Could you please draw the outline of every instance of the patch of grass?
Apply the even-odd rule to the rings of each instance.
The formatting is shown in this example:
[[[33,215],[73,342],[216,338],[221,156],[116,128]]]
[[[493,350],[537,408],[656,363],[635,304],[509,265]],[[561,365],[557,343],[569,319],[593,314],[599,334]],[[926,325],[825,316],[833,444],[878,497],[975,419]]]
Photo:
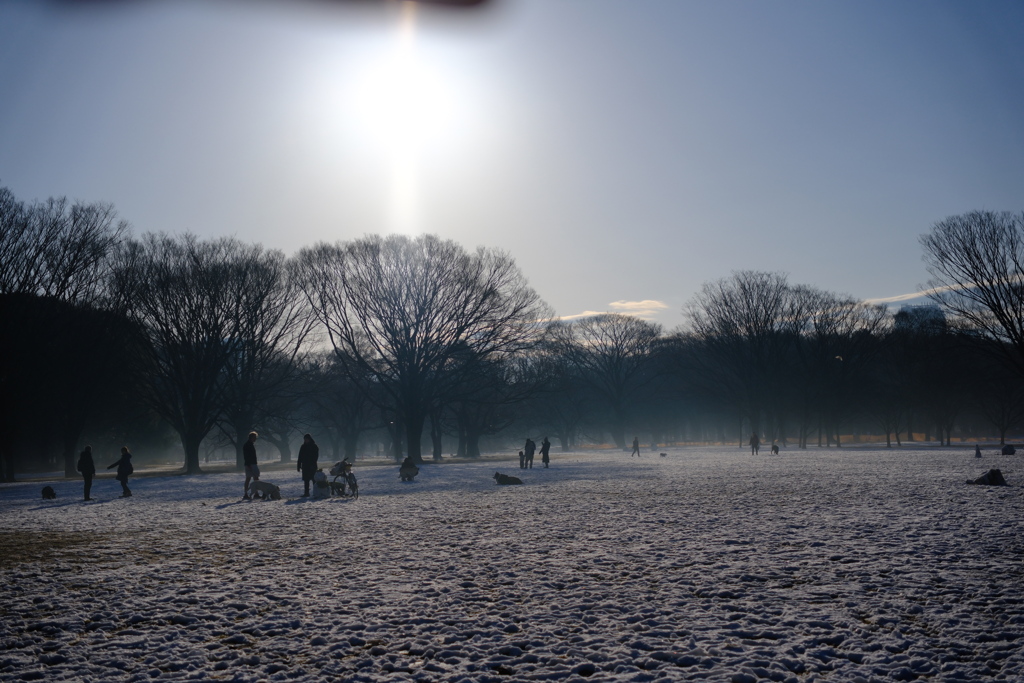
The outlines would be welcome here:
[[[7,568],[26,562],[46,561],[75,548],[94,543],[103,537],[99,534],[75,532],[54,532],[0,531],[0,569]]]

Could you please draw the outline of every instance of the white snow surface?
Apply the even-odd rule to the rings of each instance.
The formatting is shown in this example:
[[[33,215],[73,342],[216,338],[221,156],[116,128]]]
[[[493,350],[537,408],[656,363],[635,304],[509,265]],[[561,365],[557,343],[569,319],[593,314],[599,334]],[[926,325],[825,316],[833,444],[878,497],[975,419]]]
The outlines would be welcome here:
[[[551,469],[520,470],[516,461],[426,464],[414,482],[400,483],[397,466],[357,466],[360,499],[300,499],[301,484],[295,471],[264,471],[263,479],[281,485],[284,501],[241,501],[242,474],[133,477],[134,497],[123,500],[113,479],[94,482],[94,502],[81,502],[81,481],[56,481],[57,501],[40,499],[41,482],[0,485],[0,680],[97,681],[227,680],[450,681],[685,681],[1024,681],[1024,558],[1022,456],[987,455],[976,461],[972,449],[784,449],[779,457],[713,446],[630,458],[626,453],[554,454]],[[965,480],[1000,467],[1010,487],[967,486]],[[496,486],[495,470],[523,478],[523,486]]]

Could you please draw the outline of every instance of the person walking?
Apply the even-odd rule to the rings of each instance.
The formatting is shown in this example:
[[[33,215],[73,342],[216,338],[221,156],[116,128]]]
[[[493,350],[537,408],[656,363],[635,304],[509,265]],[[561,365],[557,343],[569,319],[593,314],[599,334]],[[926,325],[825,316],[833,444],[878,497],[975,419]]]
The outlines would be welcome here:
[[[632,449],[631,456],[635,455],[640,458],[640,450],[638,437],[635,436],[632,443]]]
[[[84,449],[81,453],[77,465],[77,470],[82,474],[84,481],[84,501],[94,500],[90,497],[92,481],[96,472],[95,464],[93,459],[91,445],[86,445]]]
[[[751,445],[751,452],[753,456],[759,453],[760,440],[756,432],[751,435],[749,442],[750,447]]]
[[[118,461],[107,466],[107,469],[117,468],[115,479],[120,482],[122,489],[122,493],[121,498],[131,497],[132,493],[128,486],[128,478],[133,472],[133,467],[131,461],[132,455],[126,445],[121,448],[121,456]]]
[[[297,461],[297,471],[301,472],[304,486],[304,490],[303,497],[308,497],[310,484],[317,470],[317,464],[319,452],[318,446],[311,435],[307,433],[303,436],[304,441],[299,450]]]
[[[243,496],[243,500],[252,500],[249,492],[251,481],[259,481],[260,472],[258,466],[255,445],[258,435],[255,431],[249,433],[247,441],[243,446],[243,461],[245,473],[245,478]]]
[[[545,468],[548,468],[550,460],[549,453],[551,444],[546,436],[542,439],[541,448],[542,462]]]

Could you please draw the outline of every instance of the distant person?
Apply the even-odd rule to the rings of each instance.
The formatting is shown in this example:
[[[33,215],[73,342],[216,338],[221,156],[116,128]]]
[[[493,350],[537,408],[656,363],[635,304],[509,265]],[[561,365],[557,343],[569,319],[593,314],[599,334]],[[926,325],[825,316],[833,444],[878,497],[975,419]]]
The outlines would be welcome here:
[[[92,454],[91,445],[86,445],[84,449],[81,453],[76,468],[82,474],[84,481],[84,501],[94,500],[90,497],[92,481],[95,475],[96,470]]]
[[[751,447],[751,452],[753,456],[759,453],[760,440],[757,434],[753,433],[749,440],[749,444]]]
[[[400,481],[413,481],[420,471],[411,456],[406,456],[400,466]]]
[[[982,457],[982,453],[979,445],[976,444],[975,457],[976,458],[980,458]]]
[[[304,486],[304,490],[303,497],[308,497],[310,484],[317,470],[317,465],[319,450],[317,445],[310,434],[306,433],[303,438],[303,443],[299,450],[297,462],[297,471],[301,472]]]
[[[248,438],[243,447],[243,462],[245,473],[245,478],[243,496],[243,500],[251,500],[250,491],[250,486],[251,482],[259,480],[260,472],[258,467],[256,450],[254,445],[258,437],[257,432],[253,431],[249,433]]]
[[[635,436],[632,443],[632,449],[631,456],[635,455],[640,458],[640,449],[638,437]]]
[[[133,467],[131,462],[132,456],[127,447],[123,446],[121,449],[121,456],[118,461],[107,466],[107,469],[117,468],[115,479],[122,485],[122,493],[121,498],[131,497],[132,493],[128,486],[128,478],[133,472]]]
[[[536,450],[536,444],[531,438],[527,438],[525,446],[525,459],[524,468],[532,469],[534,457]]]
[[[520,450],[518,454],[519,458],[519,465],[521,469],[525,469],[525,456],[524,451]]]
[[[542,440],[541,448],[542,462],[545,468],[548,468],[550,460],[549,453],[551,444],[546,436]]]

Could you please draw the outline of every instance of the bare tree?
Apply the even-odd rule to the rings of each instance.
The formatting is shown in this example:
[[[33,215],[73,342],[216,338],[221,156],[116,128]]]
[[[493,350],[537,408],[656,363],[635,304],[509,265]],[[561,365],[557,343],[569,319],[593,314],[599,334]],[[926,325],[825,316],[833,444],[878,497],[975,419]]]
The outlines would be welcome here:
[[[274,291],[272,273],[279,272],[280,255],[230,238],[202,241],[190,233],[179,237],[147,234],[139,241],[131,241],[121,252],[114,272],[113,289],[123,310],[144,329],[149,341],[139,359],[142,394],[154,410],[179,433],[185,453],[186,472],[199,473],[199,446],[224,411],[226,367],[251,340],[254,329],[245,327],[256,310],[265,305],[268,294]],[[281,338],[293,343],[291,334]]]
[[[825,432],[827,445],[831,445],[833,437],[837,446],[841,445],[839,427],[850,415],[858,398],[863,397],[869,372],[880,348],[876,340],[888,319],[887,309],[883,306],[869,304],[814,288],[804,286],[794,288],[793,294],[799,302],[795,307],[800,325],[800,338],[796,346],[801,368],[805,413],[816,414]],[[801,447],[806,447],[807,422],[804,418],[801,430]]]
[[[293,277],[294,269],[287,269],[284,254],[275,251],[257,252],[247,254],[234,264],[238,274],[247,283],[236,304],[238,332],[223,370],[224,404],[222,426],[236,450],[236,465],[240,470],[243,465],[243,447],[249,432],[271,417],[284,394],[293,389],[292,380],[298,371],[296,362],[304,340],[315,322]]]
[[[103,203],[86,204],[79,202],[71,203],[65,198],[54,198],[27,206],[16,199],[9,189],[0,187],[0,293],[25,293],[53,297],[62,301],[75,302],[95,299],[106,276],[105,263],[108,256],[128,234],[128,224],[118,219],[112,205]]]
[[[124,329],[123,322],[96,309],[107,273],[109,255],[128,233],[127,223],[118,220],[111,204],[70,203],[63,198],[27,205],[17,199],[8,188],[0,187],[0,296],[5,297],[0,328],[0,399],[10,407],[0,413],[0,430],[6,436],[0,443],[0,478],[13,479],[13,445],[28,439],[26,432],[38,415],[45,415],[48,431],[60,433],[65,473],[74,474],[75,443],[104,401],[83,398],[83,392],[98,391],[106,398],[113,393],[111,385],[116,373],[110,371],[118,341],[109,336]],[[43,391],[40,404],[28,400]]]
[[[331,457],[356,461],[359,437],[366,429],[377,426],[368,396],[370,392],[364,390],[366,382],[354,382],[350,375],[354,368],[348,367],[334,352],[329,351],[311,356],[303,362],[302,384],[306,387],[302,395],[304,407],[304,420],[313,426],[309,427],[320,435],[320,443],[331,447]]]
[[[441,378],[454,355],[468,348],[481,359],[516,353],[535,339],[539,321],[548,315],[547,308],[506,253],[481,248],[471,254],[454,242],[427,235],[415,238],[393,235],[388,237],[370,236],[345,244],[323,244],[303,250],[298,256],[305,294],[341,359],[368,376],[387,394],[405,433],[409,457],[420,461],[423,429],[430,408],[443,390]]]
[[[931,276],[929,296],[951,313],[958,320],[989,339],[1005,342],[996,346],[1020,375],[1024,375],[1024,213],[977,211],[950,217],[935,224],[931,231],[920,238],[924,251],[923,259]]]
[[[748,419],[752,430],[761,434],[763,418],[767,416],[773,428],[777,410],[772,393],[784,381],[793,347],[798,337],[802,317],[801,304],[783,274],[739,270],[730,277],[706,284],[683,310],[691,340],[701,347],[691,355],[694,370],[706,376],[703,385],[718,394],[720,403],[732,406],[738,417]]]
[[[548,333],[553,342],[576,369],[581,380],[588,385],[608,408],[611,421],[609,430],[617,446],[626,448],[625,430],[630,425],[634,404],[639,399],[639,393],[652,377],[648,371],[651,353],[661,333],[660,325],[622,314],[603,314],[579,319],[569,323],[555,322],[549,328]]]

